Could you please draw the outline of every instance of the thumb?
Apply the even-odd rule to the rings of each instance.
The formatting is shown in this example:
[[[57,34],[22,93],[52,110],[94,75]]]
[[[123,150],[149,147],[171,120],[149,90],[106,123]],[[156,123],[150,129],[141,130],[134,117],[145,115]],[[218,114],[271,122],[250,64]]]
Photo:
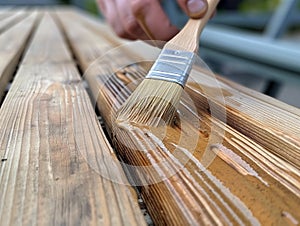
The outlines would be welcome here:
[[[207,1],[205,0],[177,0],[178,3],[184,12],[191,18],[197,19],[203,17],[207,9]]]

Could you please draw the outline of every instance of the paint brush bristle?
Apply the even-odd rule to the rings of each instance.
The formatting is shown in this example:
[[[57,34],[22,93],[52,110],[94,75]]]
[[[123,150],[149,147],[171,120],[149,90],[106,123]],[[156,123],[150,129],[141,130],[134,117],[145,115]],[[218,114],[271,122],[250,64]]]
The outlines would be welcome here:
[[[118,124],[126,122],[152,126],[157,126],[161,124],[170,124],[172,121],[181,97],[182,92],[191,70],[195,59],[195,55],[198,51],[199,41],[200,34],[218,4],[219,0],[207,0],[208,6],[207,12],[202,19],[190,19],[184,28],[172,39],[167,43],[156,61],[153,65],[146,78],[137,88],[127,100],[117,114],[117,122]]]
[[[145,79],[136,89],[126,101],[121,109],[119,110],[117,118],[117,123],[127,122],[151,126],[158,126],[164,124],[171,124],[182,94],[183,88],[182,86],[176,83],[153,79]]]

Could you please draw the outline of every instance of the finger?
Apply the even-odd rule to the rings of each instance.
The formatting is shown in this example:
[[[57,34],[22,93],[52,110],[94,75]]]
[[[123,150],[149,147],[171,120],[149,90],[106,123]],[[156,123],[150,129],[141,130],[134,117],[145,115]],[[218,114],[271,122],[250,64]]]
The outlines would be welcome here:
[[[207,2],[207,0],[177,0],[178,3],[184,12],[191,18],[198,19],[202,17],[206,12],[208,7]]]
[[[157,40],[168,40],[180,31],[174,26],[171,23],[168,17],[163,10],[160,4],[159,0],[131,0],[131,6],[133,14],[137,18],[139,23],[146,29],[148,33],[150,33],[153,38]]]
[[[127,37],[131,37],[131,39],[149,39],[149,38],[145,33],[141,26],[139,24],[131,9],[131,7],[127,0],[116,0],[116,6],[118,13],[119,18],[123,28],[123,31]]]
[[[130,36],[125,30],[119,16],[118,11],[116,11],[116,5],[115,0],[98,0],[99,6],[103,10],[102,14],[103,13],[106,19],[106,20],[113,29],[114,31],[119,37],[129,39],[134,39],[134,37]]]
[[[97,0],[98,6],[103,15],[105,14],[106,8],[105,10],[105,5],[103,0]]]

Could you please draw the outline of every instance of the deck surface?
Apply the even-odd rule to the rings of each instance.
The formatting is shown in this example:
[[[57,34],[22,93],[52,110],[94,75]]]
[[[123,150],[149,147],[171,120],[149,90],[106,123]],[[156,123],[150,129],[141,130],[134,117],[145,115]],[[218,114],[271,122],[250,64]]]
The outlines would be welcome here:
[[[180,104],[177,117],[172,125],[150,128],[131,125],[117,125],[114,120],[118,110],[149,70],[149,59],[153,60],[159,51],[143,43],[128,42],[117,38],[105,23],[81,11],[71,8],[8,8],[0,12],[0,225],[143,225],[152,224],[143,217],[146,208],[156,225],[300,225],[300,110],[259,93],[236,84],[197,67],[193,71]],[[138,198],[142,199],[145,207],[141,209]],[[151,56],[142,54],[149,51]]]
[[[135,192],[128,184],[126,177],[120,165],[111,165],[111,159],[117,159],[100,125],[69,47],[61,30],[52,16],[44,11],[16,12],[10,18],[25,17],[21,20],[9,20],[10,25],[3,30],[0,39],[0,52],[1,64],[0,68],[1,92],[3,94],[10,80],[14,79],[1,106],[0,113],[0,219],[1,225],[145,225],[144,218],[138,204]],[[95,162],[109,174],[120,177],[125,183],[119,184],[102,177],[96,170],[90,166],[89,162]]]

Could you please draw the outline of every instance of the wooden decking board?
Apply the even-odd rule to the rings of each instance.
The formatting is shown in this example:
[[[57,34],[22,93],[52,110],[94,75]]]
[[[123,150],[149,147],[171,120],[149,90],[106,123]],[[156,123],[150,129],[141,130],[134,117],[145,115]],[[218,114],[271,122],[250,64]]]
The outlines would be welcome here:
[[[128,182],[122,168],[95,115],[96,104],[99,109],[115,150],[121,159],[132,166],[154,165],[154,168],[127,168],[132,181],[140,185],[139,189],[155,225],[205,225],[209,224],[226,225],[296,225],[300,223],[299,205],[300,201],[300,110],[220,78],[217,86],[208,73],[197,67],[193,72],[185,90],[193,102],[183,96],[179,109],[178,119],[173,126],[150,128],[125,124],[121,127],[114,122],[116,112],[143,78],[149,69],[149,64],[133,64],[120,69],[126,62],[132,62],[136,59],[144,59],[130,45],[103,57],[109,50],[128,42],[116,37],[106,24],[74,8],[58,7],[54,12],[52,8],[39,8],[37,14],[29,10],[11,9],[15,18],[0,33],[0,95],[18,66],[18,70],[11,87],[0,108],[0,225],[145,225],[144,219],[138,206],[136,196]],[[90,101],[81,79],[86,79],[95,103]],[[89,69],[83,78],[76,68],[77,62],[84,73]],[[115,183],[107,178],[113,178],[122,184]],[[24,51],[28,46],[21,62],[20,57]],[[34,35],[29,42],[30,33]],[[78,61],[74,62],[73,54]],[[210,114],[213,106],[214,114]],[[156,180],[164,176],[162,181]]]
[[[125,45],[131,41],[123,39],[117,37],[113,32],[109,25],[108,25],[101,19],[94,16],[88,14],[80,10],[72,9],[62,9],[58,8],[56,11],[58,15],[62,15],[65,17],[71,18],[76,21],[80,24],[79,28],[83,32],[85,31],[90,36],[86,38],[92,40],[97,41],[97,46],[94,51],[95,51],[94,55],[90,55],[89,57],[83,60],[89,59],[91,62],[95,60],[100,56],[110,50],[121,45]],[[116,61],[120,61],[120,62],[124,61],[127,56],[119,55],[124,59],[113,59]],[[132,52],[128,52],[129,56],[134,58],[136,56]],[[79,32],[73,30],[72,33],[76,33],[78,35]],[[89,51],[89,55],[93,51]],[[114,63],[113,60],[109,62]],[[101,50],[101,53],[97,52]]]
[[[9,13],[13,15],[9,15],[11,16],[5,18],[5,19],[0,20],[0,34],[11,28],[15,24],[16,24],[30,14],[29,13],[28,11],[27,13],[25,9],[19,9],[17,10],[11,10],[13,11]]]
[[[207,115],[201,113],[201,119],[206,125],[201,129],[209,134],[205,136],[213,136],[209,131],[211,126],[210,119],[223,130],[225,130],[224,140],[221,146],[217,145],[219,152],[219,158],[215,159],[207,169],[216,177],[212,180],[205,181],[211,186],[217,188],[219,195],[223,196],[222,191],[225,185],[230,190],[233,197],[227,196],[226,201],[227,205],[231,206],[232,204],[229,200],[237,198],[245,203],[246,206],[259,221],[263,224],[268,224],[274,220],[273,223],[280,221],[283,225],[285,221],[281,216],[281,208],[288,209],[294,218],[299,219],[299,214],[293,210],[298,204],[300,196],[300,174],[299,170],[292,165],[288,163],[284,157],[279,155],[279,158],[252,140],[232,128],[212,119]],[[115,89],[110,89],[106,84],[107,89],[103,89],[100,78],[101,74],[101,69],[96,76],[87,77],[94,93],[100,96],[98,101],[105,115],[107,115],[103,106],[105,102],[109,105],[117,100],[104,99],[116,97]],[[124,154],[123,158],[129,160],[131,164],[135,164],[139,165],[145,161],[139,156],[133,152],[130,154],[129,150],[120,145],[119,149]],[[239,167],[233,167],[239,162],[238,158],[250,165],[255,173],[247,172],[245,176]],[[184,183],[188,183],[200,175],[194,175],[194,170],[186,166],[190,173],[183,179]],[[216,205],[222,209],[222,203],[215,199],[212,203],[208,202],[203,208]],[[148,200],[156,199],[161,200],[160,195],[154,199],[155,193],[147,192],[145,199]],[[200,149],[194,153],[195,157],[195,164],[202,158],[200,153],[204,151]],[[266,214],[272,212],[272,217],[266,217],[260,213],[259,206],[262,206]],[[201,185],[201,189],[207,190],[206,184],[201,183],[202,179],[196,182]],[[254,176],[257,172],[257,179],[261,182],[253,181],[248,175]],[[294,197],[286,204],[280,203],[288,197]],[[105,119],[111,127],[110,115],[105,118]],[[252,205],[249,205],[249,198],[256,197],[253,201]],[[242,210],[245,206],[238,204],[236,208]],[[197,164],[194,169],[201,172],[202,171]],[[224,223],[227,218],[218,217]],[[187,191],[187,188],[181,188],[186,195]],[[219,180],[223,186],[214,183]],[[196,184],[193,184],[195,190],[199,189]],[[115,110],[115,108],[110,106],[106,108]],[[246,218],[242,218],[242,222],[247,222]],[[100,85],[103,92],[98,92]],[[231,159],[234,152],[237,156]],[[230,219],[232,223],[237,219]],[[194,130],[191,124],[189,129]],[[122,143],[127,142],[123,140],[118,142]],[[151,144],[156,141],[150,140]],[[157,212],[153,211],[152,214],[157,214]],[[162,143],[169,143],[167,140]],[[126,138],[126,133],[122,135]],[[218,130],[211,131],[216,133]],[[158,208],[155,205],[154,210]],[[233,211],[240,216],[235,210]],[[149,151],[146,155],[150,155]],[[250,223],[255,223],[255,220]]]
[[[298,134],[300,134],[300,110],[293,107],[287,107],[284,103],[279,104],[278,101],[274,100],[274,105],[271,98],[265,97],[261,94],[257,92],[250,92],[246,89],[235,89],[229,86],[225,83],[220,83],[220,88],[225,91],[224,99],[226,107],[226,123],[257,142],[274,154],[284,158],[292,164],[299,170],[300,168],[300,142]],[[192,88],[191,96],[195,96],[195,101],[201,102],[198,95],[197,96],[198,91]],[[196,81],[200,84],[201,73],[195,73],[193,76],[194,81]],[[204,104],[206,97],[202,99],[202,110],[208,109]],[[223,104],[217,101],[212,100],[218,105]],[[237,85],[232,87],[238,87]]]
[[[286,114],[295,115],[299,117],[300,117],[300,113],[299,108],[294,107],[279,100],[278,100],[266,95],[262,95],[260,94],[256,91],[249,88],[243,86],[234,82],[232,82],[229,80],[219,77],[218,79],[222,81],[222,83],[223,83],[234,89],[236,91],[243,92],[241,93],[245,94],[250,97],[254,98],[263,102],[269,104],[278,108],[282,110],[286,111]]]
[[[68,39],[72,39],[76,38],[77,42],[80,46],[85,45],[86,48],[81,48],[83,51],[81,55],[75,55],[79,58],[76,58],[81,62],[80,66],[84,63],[91,63],[111,49],[112,47],[111,45],[107,43],[107,39],[103,36],[100,35],[98,36],[91,32],[87,27],[82,25],[82,23],[80,23],[80,27],[79,25],[76,30],[74,29],[65,30],[65,32],[67,32]],[[59,22],[64,26],[62,27],[68,26],[72,26],[75,24],[70,20],[77,20],[78,16],[71,11],[72,12],[59,11],[63,13],[58,12]],[[77,51],[79,49],[72,43],[71,42],[71,47],[73,51]],[[93,46],[92,46],[86,43],[86,40],[90,40],[95,45]],[[85,33],[85,37],[81,36],[81,38],[78,34],[80,33]],[[62,17],[67,20],[66,21],[62,21]],[[87,68],[81,68],[84,70]],[[113,63],[115,62],[110,62]]]
[[[144,225],[144,219],[138,207],[136,198],[133,194],[120,165],[110,163],[116,158],[100,126],[88,96],[81,82],[80,76],[76,68],[71,55],[60,31],[50,16],[45,14],[26,53],[9,92],[0,110],[0,155],[2,159],[0,163],[0,223],[6,225]],[[106,170],[108,174],[117,175],[125,184],[115,183],[101,176],[100,170]],[[96,162],[97,168],[92,168],[90,162]]]
[[[32,14],[0,36],[0,95],[0,100],[1,102],[6,87],[9,81],[12,79],[13,73],[15,71],[18,64],[21,56],[25,48],[29,38],[38,20],[38,16],[37,12]]]
[[[9,10],[12,8],[6,7],[1,7],[0,10],[0,20],[4,19],[12,15],[13,14],[9,13]]]
[[[114,34],[112,29],[104,20],[97,17],[81,10],[67,10],[69,11],[57,10],[60,11],[66,14],[66,13],[77,21],[83,25],[84,25],[90,30],[93,32],[98,34],[102,37],[106,39],[106,41],[110,43],[110,45],[117,46],[124,44],[128,42],[128,40],[122,39],[118,37]]]
[[[233,127],[244,134],[250,137],[276,155],[284,156],[288,161],[300,169],[300,142],[298,139],[300,132],[300,110],[276,100],[265,96],[255,91],[247,91],[247,88],[243,87],[239,90],[237,85],[228,86],[225,81],[220,84],[219,88],[228,91],[229,95],[224,96],[224,102],[216,102],[216,105],[226,105],[226,123]],[[84,14],[77,14],[71,11],[69,13],[79,21],[84,24],[94,32],[100,35],[104,33],[103,37],[106,38],[108,43],[112,46],[118,46],[126,42],[114,37],[106,26],[98,23],[98,27],[95,19],[88,17],[84,17]],[[197,82],[197,78],[201,78],[201,75],[194,74],[193,78]],[[203,105],[202,110],[207,109],[207,106]],[[118,56],[118,60],[122,62],[121,56]],[[222,77],[218,79],[222,82]],[[202,84],[200,80],[198,84]],[[273,115],[275,111],[277,115]],[[128,57],[129,52],[125,57]]]
[[[189,82],[187,91],[193,96],[201,118],[201,127],[199,131],[187,120],[188,116],[182,120],[189,130],[184,132],[199,134],[200,140],[193,156],[188,155],[187,150],[180,150],[180,154],[189,156],[190,160],[177,174],[157,184],[141,187],[141,192],[156,224],[197,224],[206,223],[219,224],[232,222],[236,224],[242,223],[255,225],[259,222],[263,224],[292,224],[300,221],[300,217],[297,209],[300,198],[300,172],[298,167],[300,154],[299,149],[298,138],[294,136],[298,128],[293,127],[299,123],[299,119],[296,108],[285,115],[287,109],[283,108],[277,103],[272,106],[272,101],[260,94],[251,94],[231,87],[224,83],[220,82],[220,87],[223,91],[228,124],[209,116],[207,98],[217,106],[222,104],[219,99],[204,92]],[[115,146],[121,156],[132,165],[141,165],[150,164],[152,159],[159,159],[163,156],[169,157],[169,167],[163,166],[153,173],[147,171],[134,175],[140,180],[151,181],[151,177],[157,173],[168,174],[177,163],[171,154],[174,150],[174,146],[170,145],[170,140],[176,144],[180,128],[168,128],[174,136],[166,137],[162,142],[166,148],[161,147],[161,142],[151,138],[151,132],[146,129],[136,128],[130,132],[121,132],[117,137],[112,120],[115,115],[116,111],[134,88],[136,84],[125,88],[125,86],[130,79],[127,75],[133,77],[145,75],[146,71],[143,67],[133,66],[119,72],[108,81],[104,79],[116,68],[121,65],[123,59],[131,55],[129,49],[123,53],[103,60],[86,77],[109,130],[115,132]],[[117,41],[107,39],[108,35],[100,35],[103,31],[100,24],[98,32],[77,23],[77,29],[71,29],[77,22],[68,15],[59,12],[60,20],[83,70],[87,69],[95,59],[114,47]],[[205,169],[201,164],[205,147],[209,147],[216,152],[217,158]],[[198,71],[191,76],[204,86],[211,84],[209,75]],[[223,142],[208,146],[208,139],[215,134],[220,137],[224,136]],[[180,110],[191,116],[197,112],[191,112],[188,104],[183,101]],[[277,128],[275,121],[282,119]],[[277,131],[283,131],[286,136],[284,137]],[[123,88],[127,90],[123,92],[118,91]],[[131,142],[130,148],[125,146]],[[274,112],[279,112],[273,118]]]
[[[30,50],[29,48],[22,62],[22,65],[49,64],[62,64],[73,63],[72,55],[68,48],[67,44],[62,45],[58,48],[53,48],[53,43],[63,43],[64,39],[62,35],[54,35],[50,36],[52,33],[47,26],[47,24],[43,24],[45,25],[39,27],[38,33],[32,41]],[[40,50],[41,46],[43,46],[43,51]],[[46,13],[46,16],[49,17],[49,13]],[[28,55],[29,57],[25,57]]]

